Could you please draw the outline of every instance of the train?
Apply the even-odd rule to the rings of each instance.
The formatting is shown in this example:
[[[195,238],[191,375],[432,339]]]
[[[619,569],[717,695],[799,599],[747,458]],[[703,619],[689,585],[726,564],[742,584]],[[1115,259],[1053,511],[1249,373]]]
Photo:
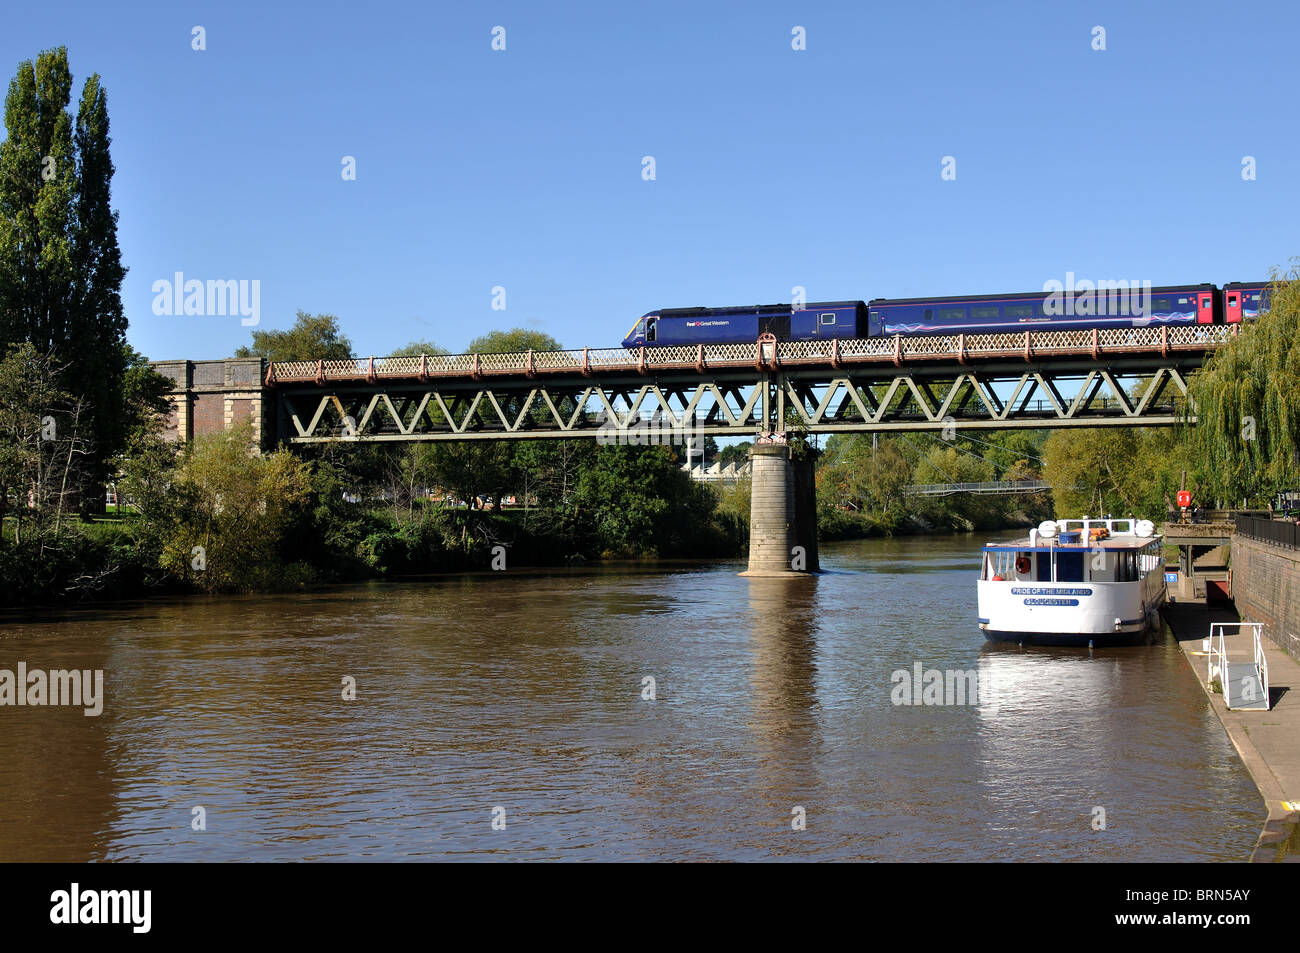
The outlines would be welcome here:
[[[825,302],[719,307],[672,308],[649,312],[640,317],[621,343],[627,348],[753,343],[761,334],[770,333],[779,341],[1008,332],[1238,323],[1255,319],[1268,308],[1269,281],[1230,282],[1220,288],[1208,283],[1126,289],[1107,286],[1100,290],[1065,289],[1009,294]]]

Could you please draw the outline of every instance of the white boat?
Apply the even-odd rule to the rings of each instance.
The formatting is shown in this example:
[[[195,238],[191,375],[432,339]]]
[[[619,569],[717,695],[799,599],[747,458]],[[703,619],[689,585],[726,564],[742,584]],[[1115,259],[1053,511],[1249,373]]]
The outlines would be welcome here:
[[[1160,630],[1159,609],[1165,598],[1163,543],[1150,521],[1131,519],[1082,519],[1044,521],[1026,539],[986,544],[982,552],[982,568],[978,584],[978,621],[988,640],[1051,645],[1097,645],[1133,644],[1152,640]]]

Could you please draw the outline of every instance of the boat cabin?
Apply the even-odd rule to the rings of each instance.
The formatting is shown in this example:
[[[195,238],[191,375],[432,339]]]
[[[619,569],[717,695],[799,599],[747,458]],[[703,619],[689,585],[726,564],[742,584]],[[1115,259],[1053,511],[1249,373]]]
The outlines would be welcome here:
[[[1153,537],[1153,528],[1149,522],[1126,519],[1085,519],[1048,522],[1030,532],[1029,538],[1008,543],[992,543],[984,547],[981,579],[986,581],[1031,582],[1122,583],[1139,581],[1153,571],[1164,569],[1161,537]],[[1042,532],[1050,525],[1056,528],[1049,533]]]

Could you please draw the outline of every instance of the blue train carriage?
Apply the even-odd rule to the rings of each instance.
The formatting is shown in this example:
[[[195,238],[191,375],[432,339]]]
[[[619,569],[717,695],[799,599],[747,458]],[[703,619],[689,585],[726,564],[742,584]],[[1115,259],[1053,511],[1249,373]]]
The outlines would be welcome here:
[[[771,333],[780,341],[866,337],[867,333],[867,306],[863,301],[811,302],[796,310],[790,303],[738,307],[661,309],[642,316],[622,341],[624,347],[694,346],[700,344],[754,343],[762,333]]]
[[[1267,281],[1231,282],[1222,287],[1224,323],[1238,323],[1257,319],[1261,313],[1269,311],[1269,291],[1271,283]]]
[[[1059,330],[1207,323],[1215,322],[1217,298],[1213,284],[1152,287],[1148,303],[1143,292],[1127,293],[1108,289],[1096,291],[1086,302],[1077,291],[1055,295],[1044,291],[995,295],[954,296],[933,298],[874,299],[868,303],[868,336],[909,336],[972,333],[1022,332],[1028,329]]]

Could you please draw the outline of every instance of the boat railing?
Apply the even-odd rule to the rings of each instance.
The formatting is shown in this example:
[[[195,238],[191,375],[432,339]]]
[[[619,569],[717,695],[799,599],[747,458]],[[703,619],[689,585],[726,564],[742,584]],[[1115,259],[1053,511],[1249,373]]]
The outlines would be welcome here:
[[[1217,677],[1226,705],[1229,710],[1270,710],[1270,697],[1267,660],[1262,643],[1263,622],[1237,622],[1233,623],[1211,623],[1210,636],[1205,647],[1207,656],[1207,683],[1212,685]],[[1234,661],[1229,656],[1225,638],[1230,628],[1240,635],[1249,630],[1253,643],[1253,657],[1251,661]]]

